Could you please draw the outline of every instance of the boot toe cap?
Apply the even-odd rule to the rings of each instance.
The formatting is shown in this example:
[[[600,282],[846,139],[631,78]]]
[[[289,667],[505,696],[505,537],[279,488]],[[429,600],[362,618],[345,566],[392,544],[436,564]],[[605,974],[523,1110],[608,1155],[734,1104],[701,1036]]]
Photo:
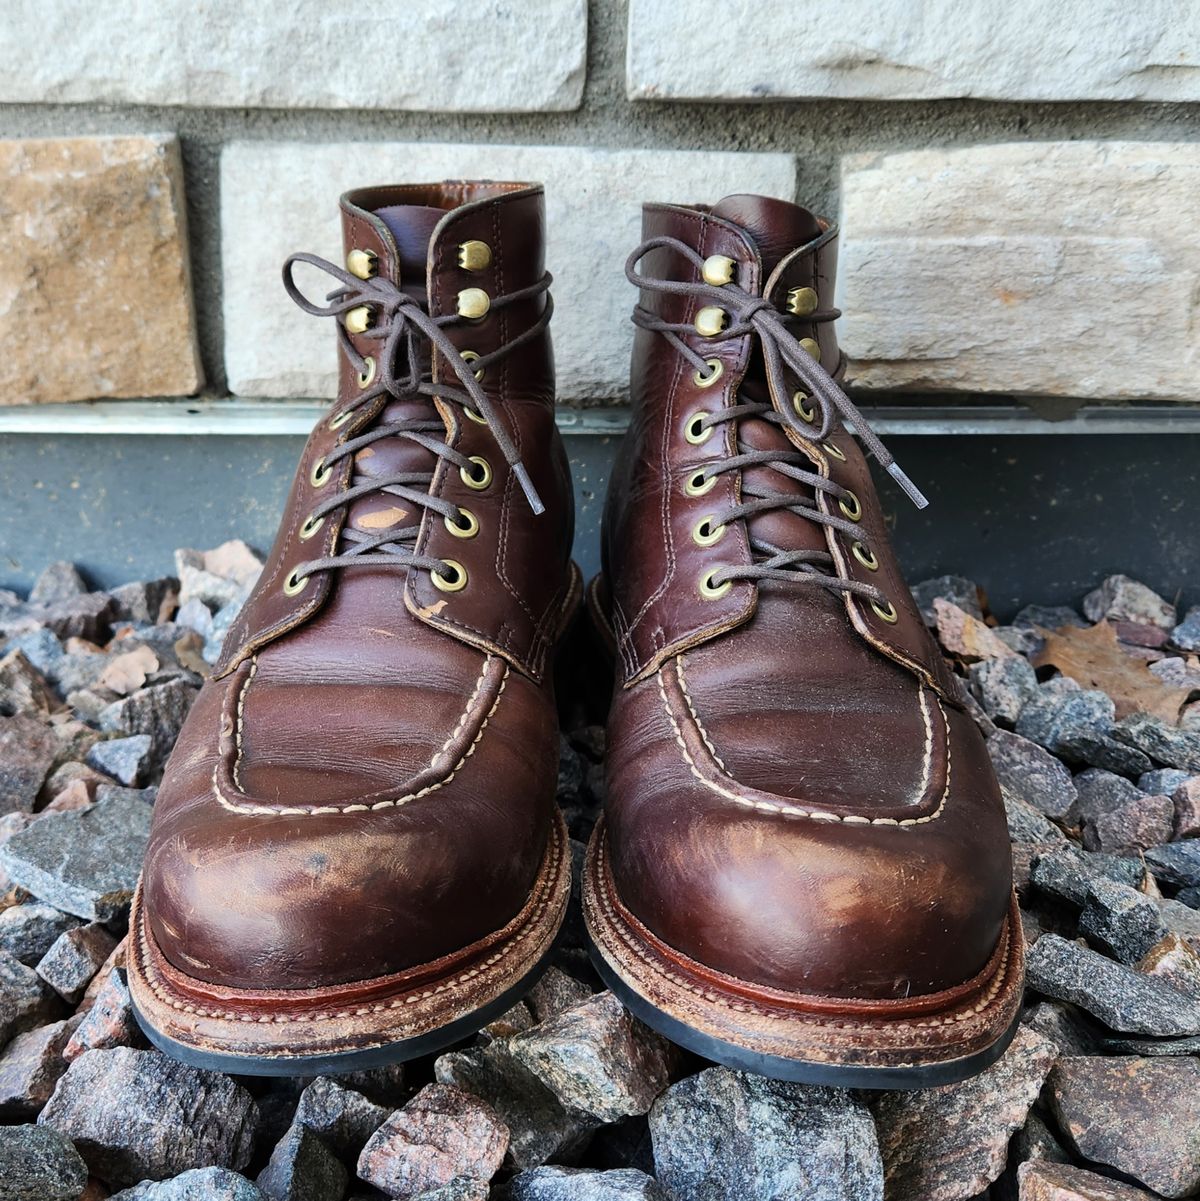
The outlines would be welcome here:
[[[945,739],[955,767],[942,792],[911,818],[863,816],[880,810],[874,781],[855,811],[852,783],[844,784],[835,805],[814,794],[801,807],[791,798],[769,796],[703,765],[701,745],[684,729],[680,740],[662,741],[652,768],[643,756],[618,763],[610,781],[607,825],[608,859],[617,896],[632,916],[668,946],[704,967],[762,987],[835,998],[884,1001],[957,988],[985,969],[1003,934],[1011,900],[1011,862],[1004,812],[981,740],[962,714],[948,713]]]
[[[356,777],[348,770],[325,771],[318,745],[310,746],[304,758],[288,753],[278,774],[272,771],[271,755],[261,752],[234,774],[254,794],[227,800],[220,786],[231,685],[209,682],[192,710],[160,791],[143,873],[143,908],[150,933],[164,956],[181,971],[214,986],[256,990],[322,988],[387,976],[453,956],[504,927],[528,902],[551,832],[557,740],[527,736],[529,705],[492,705],[485,736],[473,737],[471,752],[434,767],[435,778],[408,789],[401,775],[386,800],[347,791]],[[396,692],[396,713],[430,713],[411,692]],[[307,723],[314,724],[323,698],[318,689],[309,690]],[[344,710],[328,719],[343,746],[347,721]],[[312,801],[329,795],[336,788],[336,803]]]

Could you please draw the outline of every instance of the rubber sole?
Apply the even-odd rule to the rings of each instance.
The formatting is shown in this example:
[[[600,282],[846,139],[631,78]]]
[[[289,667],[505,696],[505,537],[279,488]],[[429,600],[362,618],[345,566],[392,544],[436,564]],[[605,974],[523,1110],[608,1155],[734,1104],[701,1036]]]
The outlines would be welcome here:
[[[537,982],[548,967],[551,955],[549,951],[532,971],[514,986],[485,1006],[421,1036],[399,1040],[371,1048],[317,1055],[293,1055],[285,1058],[230,1054],[199,1049],[161,1034],[142,1014],[136,1003],[132,1005],[135,1018],[150,1042],[166,1055],[192,1067],[230,1074],[255,1076],[336,1075],[384,1067],[440,1052],[470,1037],[518,1003]]]
[[[984,1070],[1004,1054],[1018,1027],[1023,980],[1023,942],[1014,906],[992,959],[979,977],[943,994],[894,1002],[847,1003],[841,1010],[831,998],[763,989],[706,968],[662,943],[621,905],[607,867],[603,822],[593,835],[584,872],[583,901],[593,961],[608,986],[640,1020],[688,1050],[729,1067],[782,1080],[847,1088],[916,1089],[960,1082]]]
[[[558,813],[530,899],[520,913],[501,930],[451,956],[388,976],[320,989],[250,990],[217,986],[184,973],[166,959],[150,931],[139,887],[132,910],[128,972],[133,1011],[150,1041],[163,1052],[191,1066],[241,1075],[283,1076],[360,1071],[435,1053],[471,1035],[515,1004],[536,982],[546,965],[566,913],[572,881],[566,826]]]
[[[705,1059],[737,1070],[785,1081],[837,1087],[882,1090],[911,1090],[958,1083],[983,1071],[999,1059],[1010,1044],[1020,1024],[1018,1015],[997,1042],[985,1050],[963,1059],[925,1066],[909,1065],[872,1068],[821,1063],[759,1053],[696,1030],[649,1003],[625,983],[592,944],[589,949],[593,963],[604,982],[634,1016],[681,1047]]]

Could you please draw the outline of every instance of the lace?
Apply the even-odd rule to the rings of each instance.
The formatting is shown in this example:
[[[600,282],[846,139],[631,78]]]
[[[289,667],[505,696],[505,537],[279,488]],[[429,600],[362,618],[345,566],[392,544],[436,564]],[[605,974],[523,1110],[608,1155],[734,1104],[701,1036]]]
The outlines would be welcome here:
[[[434,317],[389,279],[378,277],[364,280],[313,254],[291,254],[283,266],[283,283],[288,294],[299,307],[313,316],[337,318],[339,347],[366,386],[339,414],[340,422],[384,395],[400,399],[435,396],[459,405],[486,425],[537,516],[545,509],[503,421],[476,376],[547,329],[553,310],[549,272],[531,286],[490,299],[491,311],[546,294],[545,310],[533,324],[493,351],[467,362],[442,327],[464,320],[455,313]],[[454,569],[444,560],[416,553],[412,545],[420,530],[420,521],[371,535],[347,525],[341,530],[341,549],[332,555],[298,564],[293,577],[297,583],[315,572],[359,565],[410,567],[446,574]],[[460,523],[459,507],[430,493],[435,471],[353,478],[350,486],[316,505],[307,520],[314,526],[332,512],[372,492],[397,497],[413,506],[419,518],[423,510],[437,513],[448,522]],[[327,468],[385,438],[400,438],[412,442],[470,475],[476,471],[475,462],[445,442],[445,423],[432,413],[430,417],[374,424],[325,455],[323,465]],[[327,295],[325,306],[309,301],[292,278],[295,264],[306,263],[335,278],[342,285]],[[380,343],[377,356],[361,356],[340,319],[352,309],[369,305],[375,321],[360,337]],[[422,342],[441,353],[461,387],[425,378]]]
[[[697,421],[697,434],[721,424],[755,418],[790,429],[806,440],[825,441],[840,419],[853,426],[856,436],[896,481],[919,509],[929,504],[841,388],[788,330],[786,317],[765,298],[748,292],[732,282],[721,285],[659,278],[637,272],[638,265],[649,252],[664,247],[678,253],[702,271],[705,260],[687,244],[667,235],[643,241],[626,260],[625,273],[630,282],[644,291],[698,299],[726,310],[730,323],[711,342],[757,334],[771,392],[778,397],[788,395],[788,371],[807,389],[821,420],[807,423],[787,405],[778,410],[771,402],[739,399]],[[852,521],[821,510],[815,503],[818,492],[844,502],[858,502],[849,490],[813,470],[810,458],[798,450],[754,450],[738,440],[736,454],[706,464],[698,473],[705,482],[717,476],[754,467],[767,467],[813,491],[812,495],[752,489],[743,482],[742,501],[713,519],[715,527],[770,512],[786,510],[845,535],[871,554],[866,532]],[[762,539],[747,522],[750,545],[758,560],[746,566],[723,566],[711,574],[712,586],[736,579],[802,582],[836,592],[857,594],[881,604],[887,603],[882,591],[870,584],[837,575],[833,556],[825,551],[782,548]],[[709,361],[684,341],[684,335],[697,335],[694,324],[667,322],[638,304],[632,318],[636,326],[662,335],[704,377],[710,374]],[[806,315],[805,321],[817,323],[835,320],[841,313],[835,308]]]

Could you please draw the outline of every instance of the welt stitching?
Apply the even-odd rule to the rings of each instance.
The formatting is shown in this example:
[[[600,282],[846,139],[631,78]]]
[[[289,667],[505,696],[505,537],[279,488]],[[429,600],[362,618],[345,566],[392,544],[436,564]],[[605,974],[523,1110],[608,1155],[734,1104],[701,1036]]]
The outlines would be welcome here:
[[[971,1020],[986,1010],[1009,980],[1008,961],[1008,945],[1012,935],[1006,922],[1000,966],[982,997],[968,1009],[956,1011],[948,1017],[902,1022],[841,1021],[810,1015],[795,1019],[805,1025],[854,1031],[883,1028],[889,1030],[918,1030],[946,1026]],[[595,889],[599,902],[610,925],[608,932],[615,932],[627,949],[662,979],[711,1003],[733,1011],[749,1013],[761,1012],[758,1006],[731,1001],[713,989],[704,989],[665,967],[647,952],[624,927],[604,888]]]
[[[234,1011],[208,1009],[175,1001],[161,986],[150,961],[144,921],[139,923],[139,936],[136,945],[144,979],[157,998],[175,1010],[200,1016],[256,1024],[288,1024],[327,1021],[346,1018],[347,1013],[360,1017],[404,1007],[436,996],[487,972],[518,948],[521,943],[537,932],[537,922],[553,900],[555,882],[562,859],[561,847],[556,846],[548,878],[542,889],[525,925],[513,935],[512,939],[477,966],[447,979],[431,989],[418,993],[410,993],[383,1003],[356,1007],[351,1010],[310,1014],[266,1014],[256,1017]]]

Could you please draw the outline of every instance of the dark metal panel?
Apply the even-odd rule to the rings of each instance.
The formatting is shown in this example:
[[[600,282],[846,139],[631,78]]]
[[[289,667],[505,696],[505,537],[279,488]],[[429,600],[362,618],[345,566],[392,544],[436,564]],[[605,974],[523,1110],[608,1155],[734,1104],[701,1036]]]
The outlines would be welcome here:
[[[1124,570],[1170,597],[1200,603],[1200,434],[1137,434],[907,435],[892,433],[888,444],[932,501],[929,509],[919,513],[885,480],[881,490],[902,560],[912,580],[949,572],[967,575],[986,587],[996,612],[1004,617],[1025,602],[1072,603],[1105,574]],[[44,564],[59,557],[75,561],[98,586],[169,572],[175,546],[209,547],[235,535],[263,550],[269,545],[303,440],[299,437],[74,435],[53,437],[33,433],[0,435],[0,587],[25,589]],[[577,559],[590,575],[598,565],[597,533],[615,437],[568,434],[578,505]]]

